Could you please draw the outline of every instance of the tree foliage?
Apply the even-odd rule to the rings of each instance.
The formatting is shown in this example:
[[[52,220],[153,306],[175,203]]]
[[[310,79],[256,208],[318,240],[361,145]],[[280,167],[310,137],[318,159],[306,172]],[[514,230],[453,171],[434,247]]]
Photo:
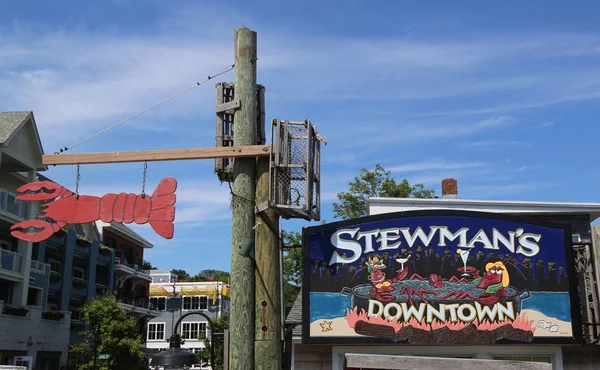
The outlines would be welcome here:
[[[284,305],[287,307],[292,306],[300,289],[302,283],[303,249],[301,248],[286,248],[284,251],[283,268],[284,290]],[[300,232],[294,231],[291,232],[283,231],[283,238],[285,246],[301,245],[302,241],[302,237]]]
[[[219,281],[227,283],[230,278],[230,273],[225,271],[210,269],[206,269],[201,271],[192,277],[191,280],[194,281],[210,280]]]
[[[344,219],[344,220],[362,217],[367,215],[367,206],[366,202],[368,198],[375,197],[406,198],[433,198],[436,191],[424,189],[424,184],[416,184],[412,185],[405,179],[398,182],[391,177],[391,171],[386,170],[378,163],[374,170],[370,171],[365,168],[361,169],[359,175],[352,180],[349,184],[349,188],[347,192],[341,192],[337,194],[338,202],[333,202],[334,217]]]
[[[190,275],[185,270],[179,269],[173,269],[172,268],[171,273],[177,276],[177,280],[180,281],[186,281],[190,279]]]
[[[213,320],[214,330],[214,334],[210,332],[210,326],[209,329],[209,336],[213,338],[215,347],[215,364],[213,364],[212,369],[217,370],[223,370],[224,350],[224,331],[229,328],[229,316],[226,314],[222,314],[217,320]],[[206,349],[197,355],[202,362],[210,362],[210,341],[202,332],[198,339],[203,341],[205,348]]]
[[[183,282],[191,282],[214,281],[229,282],[230,274],[229,272],[219,270],[209,269],[202,270],[196,274],[192,276],[184,270],[180,269],[174,269],[170,271],[177,276],[178,281]]]
[[[72,345],[70,350],[89,361],[79,365],[78,370],[94,370],[94,343],[95,339],[94,328],[98,327],[97,343],[97,354],[109,354],[109,359],[97,359],[96,370],[135,370],[144,368],[143,354],[140,349],[143,343],[141,336],[137,333],[134,319],[116,302],[114,296],[105,296],[94,299],[90,304],[82,308],[83,317],[89,328],[82,332],[87,341]]]

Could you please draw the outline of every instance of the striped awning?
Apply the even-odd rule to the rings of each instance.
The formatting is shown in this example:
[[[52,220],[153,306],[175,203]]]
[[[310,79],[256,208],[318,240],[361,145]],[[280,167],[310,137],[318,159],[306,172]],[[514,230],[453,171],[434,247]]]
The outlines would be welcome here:
[[[213,297],[213,304],[216,304],[217,296],[217,286],[206,287],[194,286],[190,287],[181,287],[180,294],[183,296],[204,296]]]
[[[162,297],[171,296],[172,294],[167,291],[164,286],[152,286],[150,287],[150,291],[149,293],[150,297]]]
[[[223,284],[221,294],[223,297],[227,297],[230,298],[231,292],[231,288],[224,285]]]

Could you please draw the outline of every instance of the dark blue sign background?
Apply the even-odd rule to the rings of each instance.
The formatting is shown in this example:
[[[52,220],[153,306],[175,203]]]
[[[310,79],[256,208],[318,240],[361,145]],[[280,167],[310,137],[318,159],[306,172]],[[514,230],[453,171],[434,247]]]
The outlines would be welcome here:
[[[544,278],[548,278],[548,262],[556,263],[556,273],[559,274],[562,267],[563,275],[559,278],[566,279],[566,271],[565,233],[563,229],[551,228],[525,223],[485,218],[462,217],[452,216],[422,216],[420,217],[398,218],[362,223],[347,224],[343,226],[309,232],[310,261],[309,268],[310,278],[319,273],[315,267],[315,261],[319,261],[319,265],[328,264],[336,249],[331,242],[332,235],[338,230],[360,227],[360,231],[364,232],[376,229],[399,228],[409,227],[409,233],[414,234],[418,227],[422,228],[426,235],[430,233],[430,226],[447,226],[450,232],[455,233],[463,227],[468,227],[467,236],[467,243],[471,240],[479,230],[484,230],[491,242],[494,227],[508,239],[508,231],[515,231],[521,227],[525,233],[534,233],[542,236],[538,243],[540,250],[538,254],[532,257],[512,252],[500,243],[498,250],[487,249],[483,248],[483,244],[478,242],[470,249],[470,258],[476,258],[478,251],[483,253],[484,260],[487,260],[491,252],[495,256],[509,256],[521,263],[528,258],[534,267],[539,261],[544,263]],[[361,243],[363,252],[358,260],[349,264],[335,264],[330,267],[336,268],[344,266],[348,267],[354,266],[357,270],[365,266],[361,262],[362,257],[366,258],[375,254],[380,255],[387,251],[391,257],[405,249],[414,256],[417,246],[421,245],[424,252],[431,249],[439,256],[444,256],[444,249],[449,250],[453,262],[460,239],[451,240],[446,239],[446,247],[438,246],[438,230],[428,247],[424,246],[419,238],[410,249],[403,236],[390,244],[400,241],[403,243],[396,249],[378,251],[378,242],[373,241],[375,252],[364,254],[365,238],[358,240],[347,235],[342,235],[342,239],[349,239]],[[351,257],[353,252],[343,249],[338,249],[339,254],[346,253],[347,257]],[[533,268],[533,279],[538,280],[538,270]],[[417,260],[412,258],[413,267],[417,264]],[[390,261],[383,261],[389,267]],[[516,241],[515,251],[519,247]]]

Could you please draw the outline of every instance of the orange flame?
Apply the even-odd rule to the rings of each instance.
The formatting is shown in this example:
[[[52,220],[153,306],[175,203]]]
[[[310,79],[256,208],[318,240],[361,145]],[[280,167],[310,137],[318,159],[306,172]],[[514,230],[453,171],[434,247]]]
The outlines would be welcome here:
[[[347,310],[347,314],[346,318],[350,327],[353,329],[358,321],[365,321],[374,324],[389,326],[394,328],[395,332],[400,331],[403,327],[408,326],[427,331],[432,331],[443,328],[447,328],[453,331],[459,331],[470,325],[470,323],[458,322],[454,323],[450,322],[441,322],[435,319],[430,325],[424,321],[420,322],[414,318],[405,323],[394,319],[390,320],[384,318],[380,316],[368,316],[366,311],[361,309],[360,313],[355,306],[352,310]],[[479,330],[486,330],[491,331],[509,323],[513,328],[528,331],[535,332],[533,325],[534,320],[528,320],[526,314],[517,314],[515,320],[508,319],[500,322],[490,322],[486,320],[480,323],[476,318],[472,323]]]
[[[384,318],[379,316],[373,317],[368,316],[365,310],[361,309],[360,313],[357,312],[357,307],[354,307],[351,311],[347,309],[347,321],[350,327],[354,329],[356,322],[360,321],[364,321],[372,323],[381,325],[390,326],[394,328],[396,332],[400,330],[404,325],[404,324],[396,320],[388,320]]]
[[[533,320],[528,320],[526,314],[517,314],[515,320],[507,320],[500,322],[491,322],[485,319],[482,323],[474,322],[478,330],[487,330],[491,331],[496,329],[509,323],[513,328],[528,331],[535,332],[535,328],[533,326]]]

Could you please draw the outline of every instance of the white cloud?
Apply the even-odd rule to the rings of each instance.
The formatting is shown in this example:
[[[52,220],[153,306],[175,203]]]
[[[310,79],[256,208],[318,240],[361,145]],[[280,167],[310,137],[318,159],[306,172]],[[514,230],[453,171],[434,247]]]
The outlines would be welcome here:
[[[478,141],[467,142],[463,144],[463,147],[470,148],[495,148],[516,147],[529,147],[532,145],[521,141],[509,140],[480,140]]]
[[[448,162],[441,159],[434,159],[425,161],[410,163],[405,164],[388,168],[389,171],[390,169],[393,173],[398,172],[404,173],[409,172],[419,172],[435,170],[452,170],[474,168],[482,168],[490,166],[490,164],[483,162]]]

